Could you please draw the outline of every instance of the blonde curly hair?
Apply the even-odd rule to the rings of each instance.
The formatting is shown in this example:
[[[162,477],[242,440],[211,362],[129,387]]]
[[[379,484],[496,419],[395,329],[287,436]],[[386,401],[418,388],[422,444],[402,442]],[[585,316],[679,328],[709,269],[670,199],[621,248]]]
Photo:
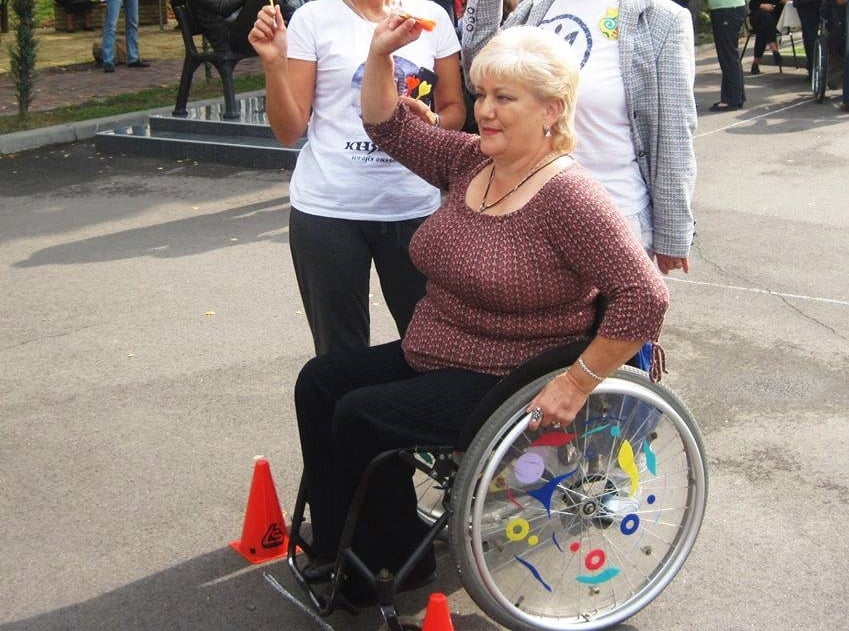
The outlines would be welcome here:
[[[472,62],[469,75],[473,84],[477,84],[483,77],[518,83],[530,91],[541,101],[559,101],[562,105],[562,112],[550,129],[554,149],[566,152],[572,151],[576,143],[574,124],[575,109],[580,67],[569,45],[554,33],[532,26],[516,26],[504,30],[491,39]]]

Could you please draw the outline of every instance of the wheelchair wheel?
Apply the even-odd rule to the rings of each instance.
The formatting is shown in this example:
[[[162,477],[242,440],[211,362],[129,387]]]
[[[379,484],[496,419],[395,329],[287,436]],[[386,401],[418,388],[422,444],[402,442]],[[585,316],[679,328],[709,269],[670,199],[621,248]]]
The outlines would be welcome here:
[[[815,40],[811,77],[813,97],[817,103],[822,103],[826,92],[828,72],[828,41],[826,35],[822,35]]]
[[[527,403],[555,372],[536,380],[512,396],[483,424],[462,460],[453,487],[449,541],[462,584],[485,613],[512,630],[598,630],[619,623],[647,605],[669,584],[688,556],[699,531],[707,501],[707,471],[702,440],[693,417],[682,402],[667,388],[651,382],[642,371],[623,367],[596,388],[573,425],[559,430],[528,431]]]

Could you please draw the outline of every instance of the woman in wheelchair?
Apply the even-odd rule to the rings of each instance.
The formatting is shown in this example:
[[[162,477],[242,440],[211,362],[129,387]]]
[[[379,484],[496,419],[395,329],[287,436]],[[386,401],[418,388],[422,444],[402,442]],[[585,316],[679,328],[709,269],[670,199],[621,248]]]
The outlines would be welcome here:
[[[313,530],[312,559],[302,573],[311,581],[329,580],[348,510],[358,484],[371,460],[382,451],[418,445],[455,445],[471,412],[500,379],[527,360],[553,348],[576,342],[589,343],[576,362],[544,387],[528,406],[532,427],[569,426],[595,387],[647,342],[657,340],[668,301],[666,285],[606,193],[569,154],[575,143],[573,124],[578,68],[566,43],[552,33],[533,27],[515,27],[498,34],[474,60],[470,76],[477,89],[474,108],[480,136],[429,126],[415,112],[423,103],[398,98],[393,68],[405,45],[423,34],[415,20],[392,15],[375,29],[362,86],[362,115],[367,133],[384,153],[446,192],[442,206],[419,228],[410,245],[411,258],[428,279],[426,296],[420,301],[403,340],[366,349],[317,356],[303,367],[295,386],[295,401],[304,465],[304,484]],[[418,518],[410,465],[389,459],[374,473],[353,538],[353,549],[373,572],[384,567],[395,573],[421,540],[427,526]],[[350,571],[341,591],[353,603],[373,602],[372,588]],[[432,550],[411,573],[402,589],[432,581],[436,565]],[[606,297],[605,312],[596,323],[599,295]]]

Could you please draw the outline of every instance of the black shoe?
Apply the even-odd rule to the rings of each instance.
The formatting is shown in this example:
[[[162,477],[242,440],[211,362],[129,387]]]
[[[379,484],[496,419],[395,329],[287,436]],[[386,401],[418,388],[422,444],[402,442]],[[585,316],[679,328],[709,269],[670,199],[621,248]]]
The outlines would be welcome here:
[[[316,557],[309,562],[302,570],[302,574],[308,583],[321,583],[328,582],[332,579],[332,575],[336,565],[335,560],[330,560],[320,557]]]
[[[135,61],[126,63],[128,68],[146,68],[150,67],[150,64],[139,59]]]
[[[115,65],[111,63],[104,63],[103,65],[103,69],[105,73],[114,73],[115,71]]]
[[[741,105],[734,105],[726,104],[721,102],[717,102],[712,105],[709,109],[714,112],[735,111],[741,109]]]
[[[773,59],[775,64],[780,67],[783,65],[783,60],[782,56],[780,52],[776,50],[772,52]]]
[[[761,74],[758,63],[752,63],[751,69],[750,72],[751,75],[757,75]]]

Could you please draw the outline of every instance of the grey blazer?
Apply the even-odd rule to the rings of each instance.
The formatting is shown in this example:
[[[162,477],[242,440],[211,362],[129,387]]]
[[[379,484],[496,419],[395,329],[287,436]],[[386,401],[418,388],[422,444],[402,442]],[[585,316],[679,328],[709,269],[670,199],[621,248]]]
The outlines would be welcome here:
[[[695,77],[694,40],[690,12],[669,0],[620,0],[619,27],[619,52],[627,105],[631,113],[631,134],[640,169],[649,191],[653,208],[654,250],[658,253],[675,257],[687,257],[693,240],[694,224],[691,206],[696,174],[696,165],[693,143],[697,120],[693,90]],[[463,19],[462,56],[466,78],[473,58],[499,29],[502,13],[502,0],[469,0]],[[522,0],[506,20],[503,27],[525,24],[538,25],[544,18],[554,0]]]

